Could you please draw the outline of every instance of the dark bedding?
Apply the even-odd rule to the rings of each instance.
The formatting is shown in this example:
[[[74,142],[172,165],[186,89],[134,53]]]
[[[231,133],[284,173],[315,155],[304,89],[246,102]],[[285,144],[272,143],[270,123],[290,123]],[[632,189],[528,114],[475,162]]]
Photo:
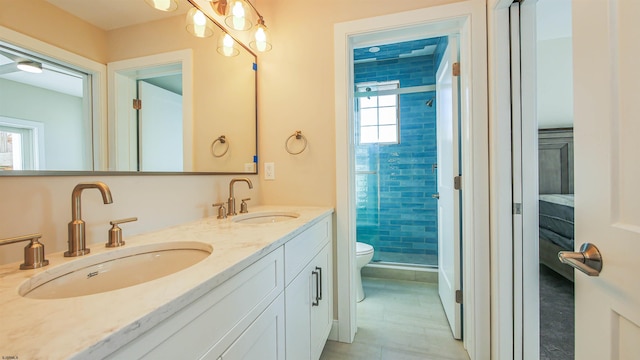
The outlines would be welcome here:
[[[548,194],[539,196],[539,234],[540,238],[546,239],[569,251],[574,249],[574,194]]]

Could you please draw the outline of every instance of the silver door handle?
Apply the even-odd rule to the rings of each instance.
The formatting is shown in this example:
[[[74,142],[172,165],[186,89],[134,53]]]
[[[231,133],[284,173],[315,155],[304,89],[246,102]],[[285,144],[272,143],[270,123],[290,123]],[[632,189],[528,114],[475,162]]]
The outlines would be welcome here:
[[[431,197],[435,199],[439,199],[440,197],[439,193],[434,193],[436,194],[432,194]]]
[[[561,262],[577,269],[590,276],[598,276],[602,269],[603,263],[601,255],[598,249],[595,245],[589,243],[585,243],[581,245],[579,252],[561,251],[558,253],[558,257]]]

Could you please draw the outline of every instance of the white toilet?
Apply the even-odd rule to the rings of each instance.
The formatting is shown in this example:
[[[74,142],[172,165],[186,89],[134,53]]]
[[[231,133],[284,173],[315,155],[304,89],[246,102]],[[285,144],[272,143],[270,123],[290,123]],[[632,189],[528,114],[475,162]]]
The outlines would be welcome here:
[[[358,302],[362,301],[365,297],[361,277],[361,269],[371,261],[373,257],[374,253],[374,249],[371,245],[364,243],[356,242],[356,255],[357,271],[356,278],[357,300]]]

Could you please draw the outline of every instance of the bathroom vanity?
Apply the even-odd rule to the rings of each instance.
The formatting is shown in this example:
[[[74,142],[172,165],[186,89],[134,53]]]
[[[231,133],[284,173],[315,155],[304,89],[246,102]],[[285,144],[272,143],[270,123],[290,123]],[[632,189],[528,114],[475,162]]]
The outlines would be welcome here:
[[[50,266],[33,270],[18,270],[18,264],[0,266],[0,297],[2,320],[0,331],[0,355],[28,359],[52,358],[167,359],[319,359],[333,322],[332,266],[332,209],[304,207],[255,207],[250,213],[219,220],[213,217],[155,232],[126,238],[126,246],[119,250],[106,249],[100,240],[91,241],[91,255],[70,259],[58,254],[47,254]],[[108,255],[109,251],[121,251],[161,243],[174,245],[179,242],[205,244],[212,253],[192,266],[166,276],[128,287],[87,295],[35,300],[24,293],[32,279],[57,272],[72,262]]]

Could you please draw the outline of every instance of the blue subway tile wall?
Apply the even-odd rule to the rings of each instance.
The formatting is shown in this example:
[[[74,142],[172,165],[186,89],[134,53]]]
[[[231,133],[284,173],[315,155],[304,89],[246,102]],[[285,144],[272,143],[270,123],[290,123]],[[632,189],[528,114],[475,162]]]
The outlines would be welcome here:
[[[437,265],[438,238],[437,219],[437,202],[431,195],[437,192],[436,175],[432,166],[437,163],[436,142],[436,116],[435,101],[430,108],[425,103],[435,96],[435,91],[401,94],[399,100],[400,127],[399,144],[355,144],[357,224],[357,241],[371,244],[375,249],[374,261],[395,262],[399,254],[425,255],[421,258],[413,255],[412,259],[425,259],[420,265]],[[434,84],[437,65],[446,46],[441,45],[446,38],[422,39],[418,46],[437,45],[435,54],[375,61],[358,62],[358,50],[354,54],[356,62],[354,66],[355,84],[369,82],[400,81],[400,88]],[[394,51],[386,46],[380,51],[386,54]],[[406,53],[407,44],[402,42],[398,46]]]

